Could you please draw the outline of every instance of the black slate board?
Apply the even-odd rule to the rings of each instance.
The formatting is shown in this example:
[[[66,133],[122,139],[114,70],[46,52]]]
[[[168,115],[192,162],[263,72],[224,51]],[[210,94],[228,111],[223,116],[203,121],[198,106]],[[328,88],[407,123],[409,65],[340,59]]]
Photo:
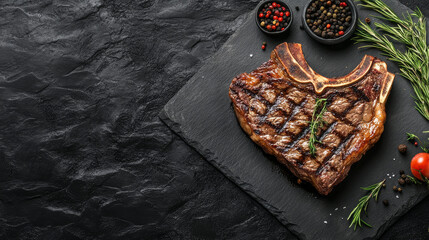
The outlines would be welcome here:
[[[429,128],[428,122],[415,111],[411,95],[412,91],[408,82],[397,74],[387,106],[387,121],[385,125],[385,131],[376,146],[367,153],[360,162],[354,165],[347,178],[327,197],[320,196],[310,186],[300,186],[295,183],[296,178],[291,175],[286,168],[277,163],[272,157],[267,155],[247,137],[240,127],[233,112],[228,95],[228,87],[233,77],[243,72],[250,72],[268,59],[271,50],[278,44],[285,41],[302,43],[305,56],[311,67],[324,76],[331,77],[345,75],[357,66],[363,56],[368,54],[385,59],[375,50],[360,50],[350,42],[340,46],[327,47],[319,44],[309,38],[304,31],[299,30],[301,11],[296,11],[295,6],[303,7],[307,1],[291,0],[290,2],[295,14],[295,21],[289,34],[281,38],[273,39],[260,32],[255,24],[252,12],[240,29],[229,39],[219,51],[169,102],[160,114],[161,119],[187,142],[201,153],[206,159],[271,212],[290,230],[302,239],[357,239],[376,238],[399,217],[425,197],[427,193],[423,187],[407,186],[405,191],[399,195],[388,189],[381,193],[381,199],[390,199],[390,207],[370,201],[368,222],[374,227],[354,231],[348,228],[347,216],[364,192],[358,188],[372,184],[386,178],[389,189],[396,183],[399,169],[409,169],[409,158],[419,150],[412,147],[407,156],[401,156],[395,148],[405,141],[405,131],[418,133]],[[410,10],[396,0],[386,1],[398,14]],[[359,13],[361,20],[373,13],[359,7]],[[398,68],[388,61],[389,72],[399,73]],[[260,48],[262,41],[268,41],[267,51],[263,52]]]

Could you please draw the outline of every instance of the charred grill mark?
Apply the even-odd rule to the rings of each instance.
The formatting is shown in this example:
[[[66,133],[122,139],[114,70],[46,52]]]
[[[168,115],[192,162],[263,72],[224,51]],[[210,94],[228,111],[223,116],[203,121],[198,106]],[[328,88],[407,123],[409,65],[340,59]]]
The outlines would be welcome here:
[[[335,111],[330,111],[330,113],[331,113],[338,119],[342,119],[343,122],[348,125],[353,126],[354,126],[349,120],[344,117],[342,113],[338,113]]]
[[[316,172],[316,175],[320,175],[323,170],[324,169],[328,166],[330,166],[329,162],[333,156],[338,155],[345,147],[354,135],[356,131],[352,131],[347,137],[341,139],[341,141],[339,145],[331,150],[330,154],[327,156],[322,160],[322,164],[319,167]]]
[[[272,105],[267,109],[266,113],[262,116],[261,117],[261,121],[265,123],[266,121],[266,120],[271,113],[277,110],[278,106],[281,102],[280,97],[277,97],[273,105]],[[276,127],[275,127],[276,129],[278,128]]]
[[[297,151],[301,154],[299,158],[298,158],[296,162],[299,163],[299,167],[301,168],[304,167],[305,163],[304,165],[304,161],[307,155],[306,151],[305,153],[304,151],[299,145],[297,148]]]
[[[357,88],[359,87],[353,86],[351,87],[354,92],[358,95],[358,99],[361,99],[367,102],[369,101],[369,100],[368,96],[364,95],[366,94]]]
[[[279,134],[285,130],[287,126],[290,121],[301,109],[305,104],[307,102],[307,98],[304,98],[304,99],[300,104],[296,105],[294,105],[294,107],[289,117],[285,122],[281,128],[276,132]]]
[[[268,109],[271,108],[271,105],[266,99],[259,95],[247,89],[242,88],[242,91],[246,94],[252,98],[253,98],[262,102]],[[254,107],[250,106],[251,109],[254,110],[255,110]]]
[[[236,100],[237,104],[240,104],[240,107],[246,112],[248,112],[249,108],[250,107],[246,104],[245,103],[242,99],[238,97],[239,94],[238,93],[235,89],[231,88],[230,89],[230,90],[236,97],[233,98]]]
[[[355,125],[350,121],[346,118],[345,117],[356,105],[357,104],[361,102],[361,101],[362,100],[358,99],[354,101],[343,111],[344,112],[339,113],[335,111],[330,111],[336,118],[341,119],[342,119],[343,122],[348,125],[351,126],[355,127]]]
[[[323,132],[322,132],[319,138],[319,142],[320,141],[322,142],[325,137],[334,130],[336,126],[338,123],[339,122],[334,122]]]
[[[283,153],[290,150],[292,148],[303,138],[307,135],[310,130],[310,128],[308,127],[302,131],[298,134],[294,136],[292,142],[282,150]],[[299,152],[303,155],[304,155],[302,151]]]

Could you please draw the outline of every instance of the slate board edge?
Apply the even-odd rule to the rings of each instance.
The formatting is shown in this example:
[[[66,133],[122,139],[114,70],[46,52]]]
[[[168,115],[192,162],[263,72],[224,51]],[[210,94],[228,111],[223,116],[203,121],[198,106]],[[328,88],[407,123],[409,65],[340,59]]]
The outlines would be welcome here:
[[[229,170],[228,167],[224,166],[216,161],[216,156],[209,149],[205,149],[202,145],[186,136],[186,133],[181,130],[180,124],[174,121],[167,113],[168,105],[174,104],[175,100],[186,87],[187,85],[191,84],[199,79],[198,77],[199,70],[167,103],[159,113],[159,118],[174,132],[190,146],[203,156],[207,161],[222,173],[231,181],[248,194],[272,214],[290,231],[300,239],[308,239],[306,235],[298,225],[290,223],[285,217],[282,217],[282,211],[268,203],[265,199],[259,197],[251,188],[247,183],[243,181]],[[393,215],[393,217],[386,221],[379,227],[374,237],[376,239],[380,238],[383,233],[402,216],[410,210],[410,206],[414,206],[423,200],[429,194],[425,193],[421,193],[418,195],[413,197],[407,203],[407,207],[403,207]],[[238,32],[235,32],[212,57],[206,60],[206,63],[199,69],[203,69],[205,65],[210,65],[215,58],[226,48],[233,39],[237,37]],[[242,24],[243,25],[252,18],[254,9],[252,10],[245,19]],[[413,10],[399,2],[397,3],[411,12]],[[365,238],[369,240],[374,238]]]
[[[286,218],[282,217],[282,211],[268,203],[265,199],[259,197],[246,182],[242,181],[239,177],[232,173],[227,167],[222,165],[215,161],[216,157],[209,149],[205,149],[202,145],[195,141],[187,137],[185,133],[181,131],[180,124],[177,123],[170,119],[168,115],[164,109],[159,113],[159,118],[174,132],[189,145],[193,148],[200,154],[212,165],[216,168],[231,181],[235,184],[242,190],[253,198],[266,209],[278,219],[287,229],[300,239],[304,240],[308,239],[299,227],[298,225],[293,224],[289,222]]]
[[[419,192],[421,193],[417,195],[412,197],[407,203],[406,207],[403,207],[393,215],[393,217],[386,221],[385,222],[384,224],[379,227],[377,232],[375,236],[375,240],[376,239],[380,238],[385,231],[391,226],[402,216],[406,213],[414,206],[423,200],[428,194],[424,192]],[[387,189],[385,190],[389,190],[391,189]]]

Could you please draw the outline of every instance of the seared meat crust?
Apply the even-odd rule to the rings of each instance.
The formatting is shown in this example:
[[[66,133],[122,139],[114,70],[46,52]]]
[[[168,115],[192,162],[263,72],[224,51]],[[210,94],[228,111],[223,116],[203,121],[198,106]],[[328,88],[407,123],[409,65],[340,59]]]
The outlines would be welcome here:
[[[249,74],[244,73],[233,79],[229,93],[238,119],[245,132],[266,152],[273,155],[295,175],[300,179],[310,182],[320,194],[326,195],[330,193],[335,185],[339,184],[347,175],[353,163],[357,162],[379,139],[384,129],[385,115],[385,103],[389,94],[395,76],[387,71],[387,65],[380,60],[370,56],[365,56],[359,66],[348,75],[340,78],[330,79],[319,75],[310,68],[304,58],[300,44],[283,43],[277,46],[271,55],[271,59]],[[326,123],[318,132],[317,136],[321,143],[316,144],[317,153],[316,157],[310,156],[308,143],[310,134],[309,127],[312,113],[317,98],[327,98],[327,110],[323,117]]]

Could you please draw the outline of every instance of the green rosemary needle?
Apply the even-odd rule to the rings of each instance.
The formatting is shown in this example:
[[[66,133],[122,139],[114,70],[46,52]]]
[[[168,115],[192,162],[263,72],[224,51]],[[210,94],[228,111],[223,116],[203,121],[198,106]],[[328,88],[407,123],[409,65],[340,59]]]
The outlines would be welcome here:
[[[318,129],[324,125],[325,121],[323,120],[323,116],[326,111],[326,99],[316,99],[316,103],[313,111],[312,118],[310,122],[310,135],[309,144],[310,154],[313,156],[317,155],[316,154],[316,148],[315,144],[320,142],[317,138],[317,133]]]
[[[361,189],[368,191],[370,191],[370,193],[360,199],[358,204],[352,211],[348,217],[347,220],[351,219],[351,223],[349,227],[353,226],[354,224],[354,230],[356,230],[357,226],[362,227],[362,223],[363,224],[369,227],[373,227],[360,218],[363,210],[364,211],[366,215],[367,211],[368,204],[371,198],[374,198],[376,202],[378,200],[378,196],[381,189],[386,180],[384,179],[383,181],[367,187],[362,187]]]
[[[379,50],[392,61],[398,64],[402,76],[410,81],[415,93],[414,97],[416,108],[422,116],[429,120],[429,49],[427,42],[426,20],[419,8],[412,14],[407,14],[403,19],[398,17],[382,0],[359,0],[362,6],[372,9],[382,15],[381,19],[386,20],[395,26],[391,26],[384,23],[375,23],[376,28],[380,29],[383,33],[383,35],[370,27],[370,25],[360,22],[359,27],[354,38],[356,43],[367,43],[364,47],[375,48]],[[405,44],[407,50],[403,52],[395,48],[391,40]]]

